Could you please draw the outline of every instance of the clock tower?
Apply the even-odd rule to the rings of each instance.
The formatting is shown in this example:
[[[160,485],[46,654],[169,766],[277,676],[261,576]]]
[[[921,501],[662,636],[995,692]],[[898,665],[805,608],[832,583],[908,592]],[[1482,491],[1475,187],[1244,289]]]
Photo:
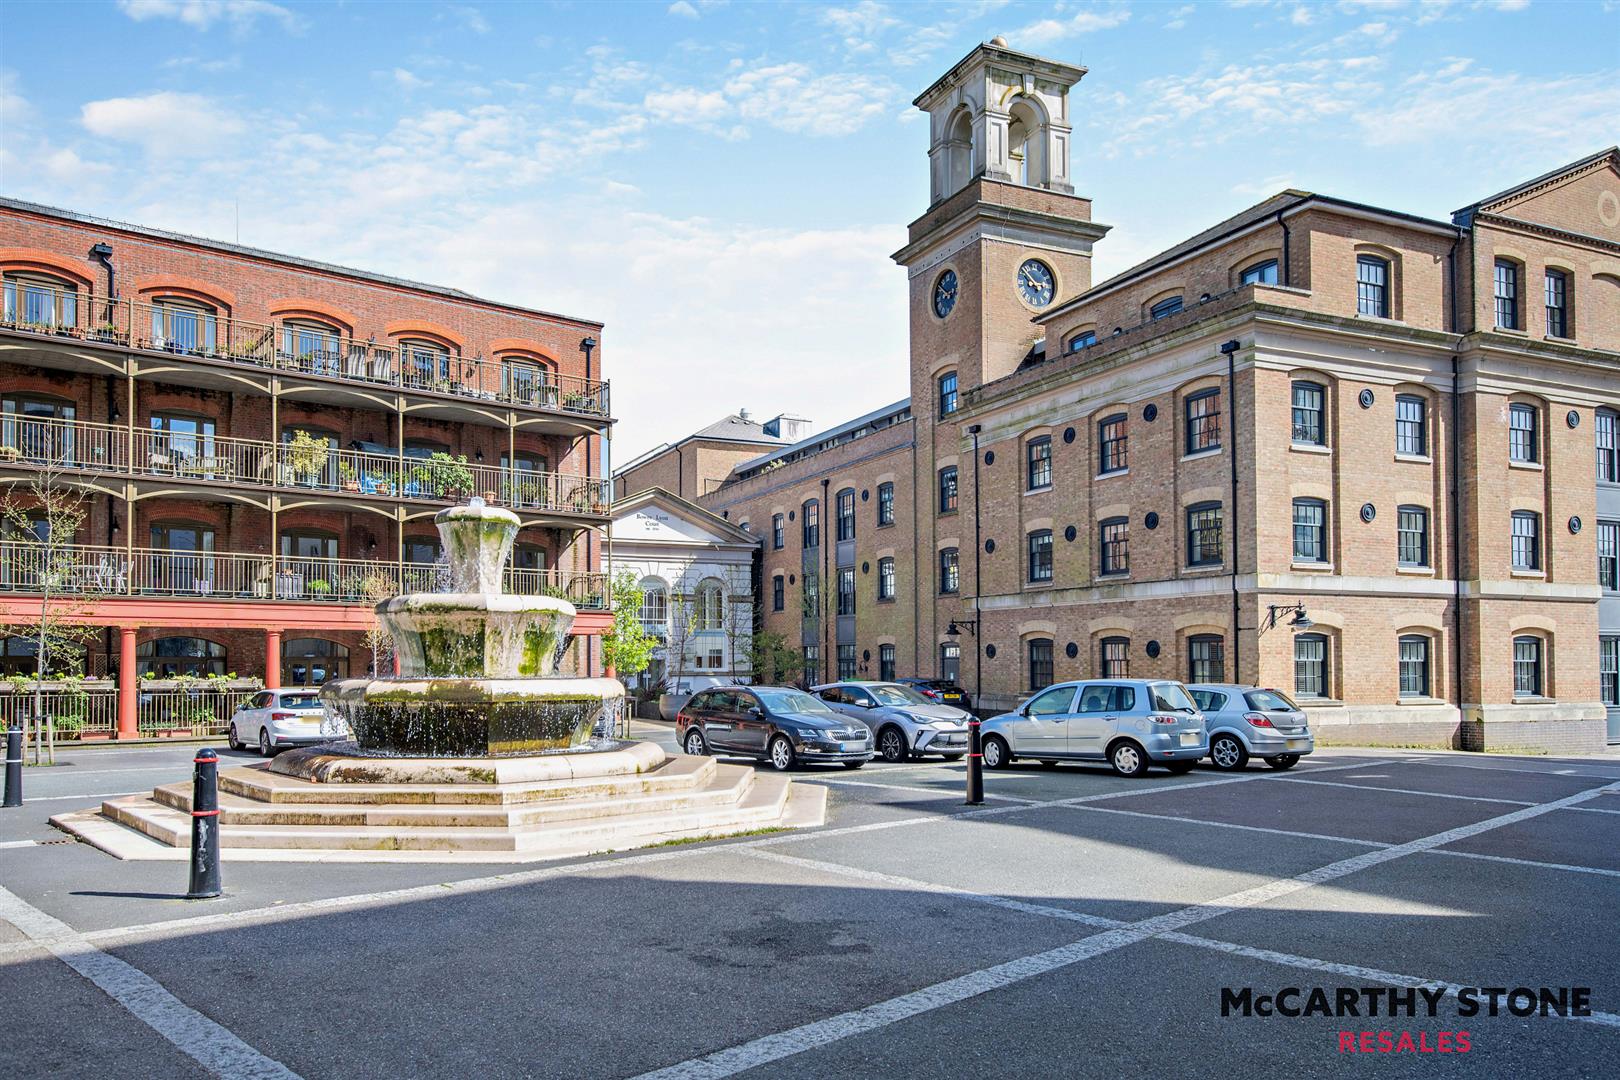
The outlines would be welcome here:
[[[913,101],[929,117],[930,206],[909,228],[909,243],[893,256],[909,276],[911,393],[915,435],[917,674],[954,675],[976,695],[972,659],[955,669],[953,645],[970,659],[976,644],[970,636],[953,639],[946,632],[953,618],[972,618],[976,590],[972,443],[959,418],[970,389],[1015,372],[1045,336],[1032,320],[1044,310],[1091,287],[1091,247],[1108,229],[1092,222],[1090,200],[1074,195],[1070,167],[1072,128],[1069,94],[1086,69],[1016,51],[999,37],[975,48]]]

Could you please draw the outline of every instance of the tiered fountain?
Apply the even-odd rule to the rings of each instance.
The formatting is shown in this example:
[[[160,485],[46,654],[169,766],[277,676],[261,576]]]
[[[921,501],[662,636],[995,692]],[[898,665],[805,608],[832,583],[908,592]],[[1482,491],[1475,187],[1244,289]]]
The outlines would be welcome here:
[[[332,682],[321,692],[329,716],[342,718],[351,737],[281,754],[269,763],[221,771],[221,849],[226,858],[441,861],[530,861],[767,828],[821,824],[827,789],[704,757],[669,756],[654,743],[618,741],[612,735],[624,704],[624,688],[614,679],[553,675],[576,611],[565,599],[509,596],[501,592],[503,570],[520,522],[514,514],[474,501],[435,518],[449,558],[452,592],[403,595],[384,601],[375,610],[395,640],[400,675]],[[190,782],[159,787],[151,795],[109,800],[99,810],[60,815],[53,822],[121,858],[185,858],[190,836]]]

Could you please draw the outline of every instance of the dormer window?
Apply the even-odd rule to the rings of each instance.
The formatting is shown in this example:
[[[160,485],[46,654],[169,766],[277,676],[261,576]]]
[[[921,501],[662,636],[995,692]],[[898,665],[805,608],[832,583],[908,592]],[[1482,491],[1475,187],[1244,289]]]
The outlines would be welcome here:
[[[1278,263],[1276,259],[1271,259],[1251,265],[1242,271],[1240,277],[1240,286],[1255,284],[1268,285],[1276,285],[1278,281]]]
[[[1183,299],[1181,295],[1176,295],[1154,303],[1150,309],[1150,319],[1157,320],[1176,314],[1183,310]]]
[[[1080,332],[1072,336],[1068,341],[1066,351],[1070,353],[1074,353],[1096,344],[1097,338],[1095,329]]]
[[[58,279],[33,274],[9,273],[4,276],[4,319],[7,324],[40,327],[71,327],[77,325],[77,292],[74,286]]]

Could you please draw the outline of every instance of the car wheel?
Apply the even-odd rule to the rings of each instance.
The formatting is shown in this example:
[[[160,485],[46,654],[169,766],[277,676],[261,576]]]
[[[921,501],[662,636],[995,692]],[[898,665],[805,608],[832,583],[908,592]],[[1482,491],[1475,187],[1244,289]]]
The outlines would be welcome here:
[[[993,735],[984,738],[982,746],[982,761],[985,767],[991,769],[1000,769],[1010,764],[1012,757],[1009,746],[1001,736]]]
[[[1286,754],[1266,758],[1266,764],[1272,768],[1281,771],[1290,769],[1298,763],[1300,756],[1296,754]]]
[[[246,749],[238,737],[236,725],[233,722],[229,727],[227,741],[229,749],[236,751]]]
[[[1224,771],[1234,771],[1243,769],[1248,762],[1249,754],[1239,739],[1223,733],[1212,740],[1209,755],[1216,767]]]
[[[271,742],[267,729],[261,728],[258,741],[258,751],[261,756],[268,757],[273,756],[274,752],[274,748]]]
[[[892,726],[886,726],[880,732],[878,739],[878,750],[883,759],[888,762],[894,763],[906,760],[908,753],[907,741],[904,734],[899,728]]]
[[[1185,775],[1191,772],[1197,762],[1189,761],[1175,761],[1166,764],[1167,770],[1174,775]]]
[[[1138,777],[1146,773],[1149,763],[1146,754],[1135,742],[1121,741],[1110,748],[1110,763],[1117,774],[1123,777],[1132,778]]]
[[[780,734],[773,737],[769,742],[767,760],[773,769],[784,772],[792,769],[795,762],[795,754],[790,740],[785,736]]]
[[[693,756],[706,756],[708,749],[702,731],[696,728],[691,728],[686,735],[683,743],[684,753]]]
[[[867,762],[864,760],[857,760],[855,761],[847,761],[843,763],[845,768],[851,770],[857,770],[863,767]]]

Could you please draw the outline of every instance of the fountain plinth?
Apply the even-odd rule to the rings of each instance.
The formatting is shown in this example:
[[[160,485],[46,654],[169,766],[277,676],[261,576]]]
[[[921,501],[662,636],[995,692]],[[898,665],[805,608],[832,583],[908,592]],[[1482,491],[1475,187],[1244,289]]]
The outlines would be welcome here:
[[[448,556],[451,592],[407,594],[379,602],[375,611],[393,638],[399,662],[399,675],[336,681],[323,687],[322,700],[352,731],[354,753],[377,755],[462,758],[613,749],[618,744],[591,736],[605,718],[610,729],[623,706],[624,688],[614,679],[557,677],[553,673],[577,612],[565,598],[506,595],[502,590],[503,570],[520,524],[516,514],[475,501],[446,510],[434,518]],[[322,747],[327,754],[349,749],[339,744]]]

